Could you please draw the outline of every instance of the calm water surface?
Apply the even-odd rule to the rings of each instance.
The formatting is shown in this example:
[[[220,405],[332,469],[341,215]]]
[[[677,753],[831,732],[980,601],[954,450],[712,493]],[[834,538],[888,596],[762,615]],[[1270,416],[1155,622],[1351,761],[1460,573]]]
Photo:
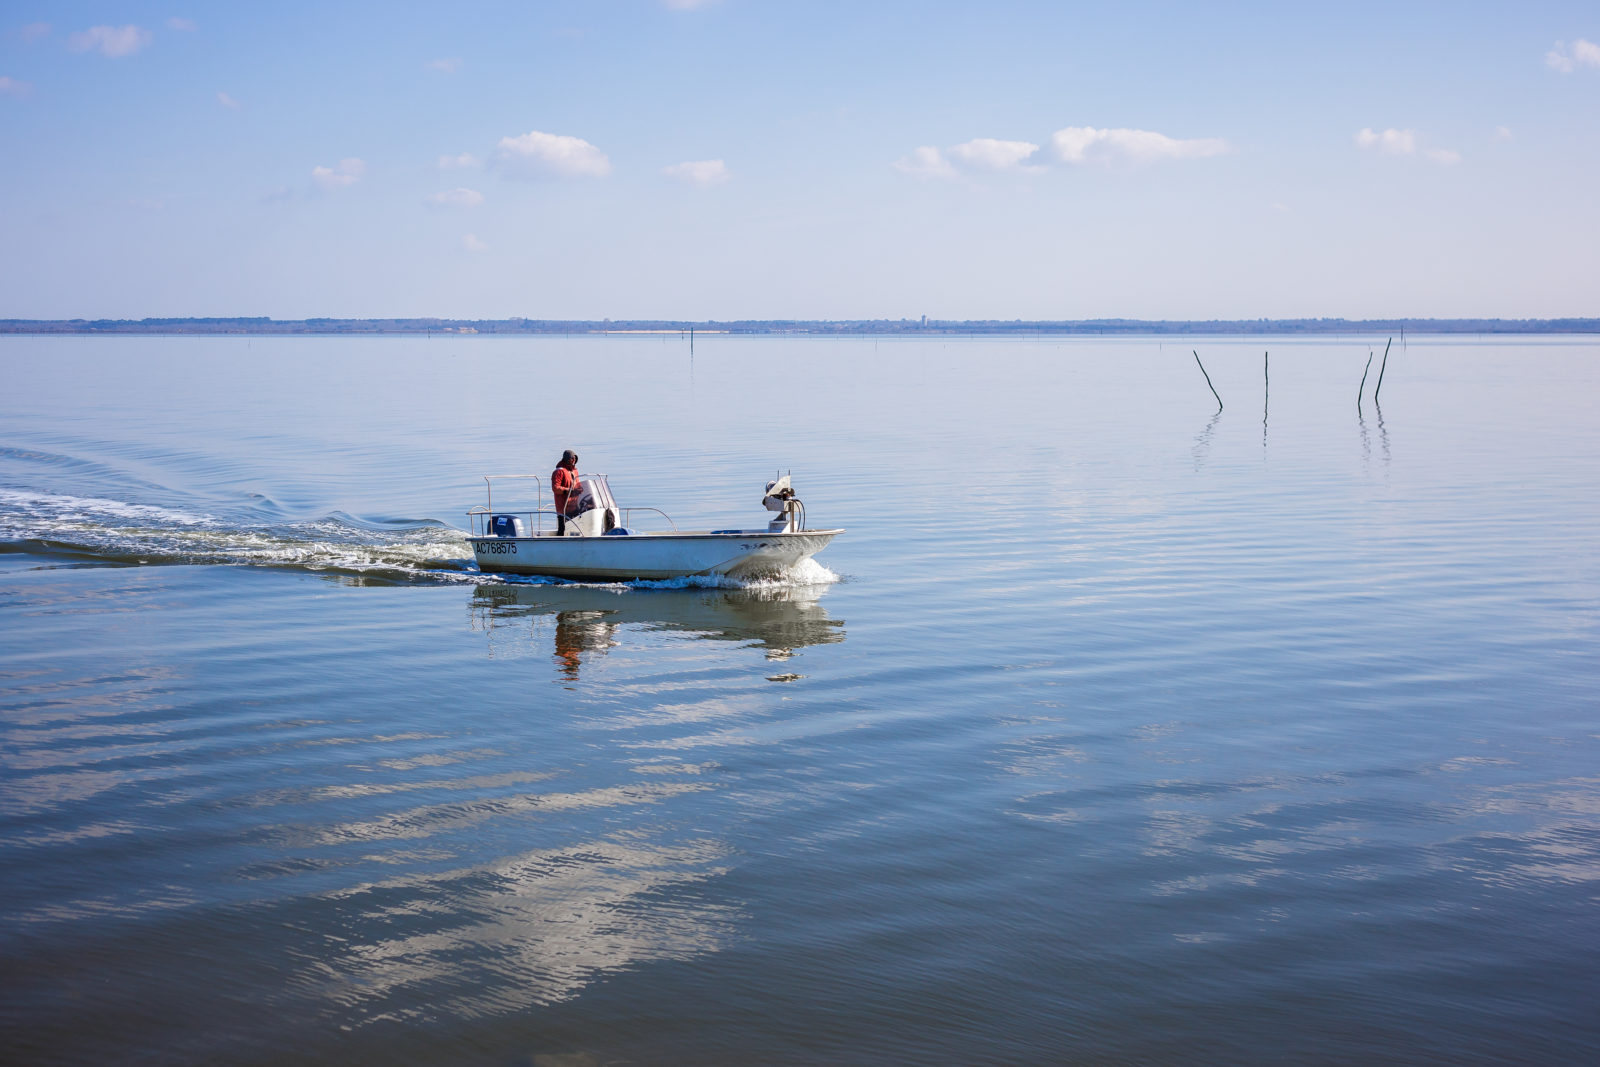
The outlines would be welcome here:
[[[1600,498],[1600,347],[1590,340],[1412,340],[1390,354],[1380,407],[1355,399],[1369,344],[1363,341],[796,340],[674,337],[517,339],[3,338],[0,352],[0,1040],[8,1062],[535,1064],[1593,1062],[1600,1057]],[[791,468],[814,525],[847,527],[812,571],[758,586],[666,588],[495,581],[475,572],[461,530],[487,473],[547,471],[564,446],[610,478],[621,503],[662,506],[684,525],[752,525],[771,472]],[[1226,406],[1219,414],[1189,351],[1197,346]]]

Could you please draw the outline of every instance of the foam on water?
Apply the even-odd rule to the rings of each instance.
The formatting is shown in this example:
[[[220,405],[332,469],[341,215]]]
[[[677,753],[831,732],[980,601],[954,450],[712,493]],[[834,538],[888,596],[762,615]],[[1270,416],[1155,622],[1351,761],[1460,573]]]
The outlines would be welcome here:
[[[0,488],[0,521],[32,518],[40,521],[59,523],[96,517],[103,517],[164,522],[185,526],[193,526],[217,521],[212,516],[192,514],[168,508],[95,497],[83,497],[43,492],[29,492]]]
[[[0,540],[10,551],[24,551],[81,561],[126,565],[223,564],[281,567],[373,577],[418,580],[462,580],[471,560],[465,535],[438,522],[408,520],[403,524],[375,524],[337,514],[309,521],[272,524],[229,522],[216,516],[106,498],[0,489]]]

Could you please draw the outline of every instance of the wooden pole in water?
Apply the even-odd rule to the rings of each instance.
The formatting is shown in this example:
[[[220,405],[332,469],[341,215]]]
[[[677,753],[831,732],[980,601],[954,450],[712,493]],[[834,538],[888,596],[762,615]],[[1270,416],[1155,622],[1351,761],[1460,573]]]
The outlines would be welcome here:
[[[1362,394],[1364,390],[1364,384],[1370,369],[1370,364],[1374,354],[1369,350],[1369,358],[1366,364],[1358,391],[1358,413],[1361,409]]]
[[[1219,412],[1223,409],[1223,404],[1212,383],[1198,355],[1197,351],[1194,351],[1195,358],[1209,387],[1218,401],[1219,405]]]
[[[1390,344],[1392,344],[1392,336],[1386,344],[1385,353],[1380,368],[1380,376],[1375,387],[1374,401],[1377,405],[1385,370]]]

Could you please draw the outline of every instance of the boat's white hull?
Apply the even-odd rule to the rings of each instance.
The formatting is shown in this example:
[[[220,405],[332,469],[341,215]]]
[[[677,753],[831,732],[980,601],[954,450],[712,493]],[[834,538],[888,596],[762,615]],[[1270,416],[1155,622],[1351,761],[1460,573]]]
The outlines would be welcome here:
[[[779,575],[824,548],[842,529],[789,532],[743,531],[691,533],[647,533],[597,536],[473,537],[471,543],[478,566],[483,572],[545,576],[584,580],[653,580],[715,575],[737,578],[756,578]]]

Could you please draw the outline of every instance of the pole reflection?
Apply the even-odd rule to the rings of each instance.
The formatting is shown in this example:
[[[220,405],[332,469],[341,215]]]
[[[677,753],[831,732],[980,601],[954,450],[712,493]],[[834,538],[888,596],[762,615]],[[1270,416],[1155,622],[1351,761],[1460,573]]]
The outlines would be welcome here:
[[[1211,440],[1216,426],[1222,414],[1220,407],[1211,417],[1204,429],[1196,436],[1191,452],[1194,468],[1197,472],[1203,468],[1209,455]]]

